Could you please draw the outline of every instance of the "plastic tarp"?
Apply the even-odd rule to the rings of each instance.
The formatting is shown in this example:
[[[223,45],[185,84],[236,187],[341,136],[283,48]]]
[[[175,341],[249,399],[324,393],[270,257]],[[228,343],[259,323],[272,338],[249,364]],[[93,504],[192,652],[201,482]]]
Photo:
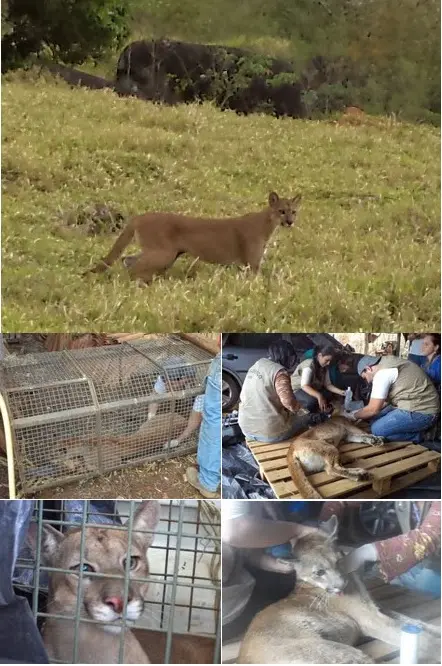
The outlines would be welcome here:
[[[0,541],[0,662],[5,663],[50,663],[39,632],[26,599],[15,595],[12,583],[15,565],[25,539],[33,510],[33,500],[7,500],[0,502],[0,533],[2,537]]]
[[[21,590],[29,593],[33,587],[34,571],[32,567],[34,560],[34,555],[26,541],[26,537],[35,506],[34,500],[12,500],[0,502],[0,533],[3,537],[0,541],[0,663],[50,663],[27,599],[19,595]],[[99,524],[120,524],[121,520],[115,511],[115,501],[95,500],[89,503],[87,522]],[[63,505],[63,519],[77,524],[83,521],[84,500],[66,500]],[[39,590],[44,592],[47,588],[48,581],[46,572],[40,571]],[[29,569],[20,565],[29,565]]]

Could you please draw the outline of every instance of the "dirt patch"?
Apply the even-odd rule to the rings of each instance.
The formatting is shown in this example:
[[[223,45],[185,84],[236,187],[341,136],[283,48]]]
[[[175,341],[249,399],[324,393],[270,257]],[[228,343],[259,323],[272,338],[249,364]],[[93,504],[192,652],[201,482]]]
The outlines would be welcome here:
[[[136,499],[147,498],[151,499],[200,498],[199,494],[185,479],[186,468],[192,465],[196,465],[196,455],[192,454],[166,461],[158,461],[135,467],[131,467],[124,470],[117,470],[103,476],[58,487],[46,489],[35,495],[35,499],[68,499],[75,498],[88,499],[97,498],[120,499]]]
[[[59,232],[70,230],[88,236],[92,236],[115,233],[121,231],[125,225],[125,215],[115,207],[100,203],[96,203],[91,205],[61,213],[61,224],[58,228]]]

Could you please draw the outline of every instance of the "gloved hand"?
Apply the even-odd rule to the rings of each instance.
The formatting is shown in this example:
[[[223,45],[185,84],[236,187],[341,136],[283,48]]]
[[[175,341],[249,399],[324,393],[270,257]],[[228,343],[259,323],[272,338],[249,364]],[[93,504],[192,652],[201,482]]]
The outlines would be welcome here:
[[[343,573],[348,573],[356,571],[367,563],[375,563],[378,559],[378,553],[376,547],[371,543],[362,546],[353,550],[338,561],[338,568]]]

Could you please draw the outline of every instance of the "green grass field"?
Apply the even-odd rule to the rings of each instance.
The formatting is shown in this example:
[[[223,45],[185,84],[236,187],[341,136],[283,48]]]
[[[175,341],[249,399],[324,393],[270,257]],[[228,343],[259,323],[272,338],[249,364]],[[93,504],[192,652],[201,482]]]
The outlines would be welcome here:
[[[168,108],[130,99],[120,99],[108,91],[71,90],[66,84],[16,75],[3,82],[3,186],[2,271],[3,331],[184,331],[427,330],[440,328],[439,130],[427,126],[402,124],[380,119],[361,126],[341,126],[331,122],[281,119],[257,115],[242,118],[231,112],[222,113],[210,105]],[[252,277],[237,268],[208,265],[181,258],[168,274],[144,290],[130,282],[121,263],[106,275],[81,277],[81,273],[109,249],[115,237],[108,235],[94,238],[57,234],[61,214],[101,201],[115,206],[128,215],[153,210],[212,216],[236,215],[264,207],[271,188],[286,196],[303,193],[303,204],[296,229],[279,229],[272,238],[261,276]]]

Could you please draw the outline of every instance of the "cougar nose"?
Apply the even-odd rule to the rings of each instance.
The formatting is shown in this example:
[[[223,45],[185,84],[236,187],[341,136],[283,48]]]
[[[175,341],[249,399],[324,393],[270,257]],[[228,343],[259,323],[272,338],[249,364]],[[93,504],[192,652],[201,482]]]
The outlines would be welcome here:
[[[113,596],[111,597],[107,597],[104,601],[104,603],[111,607],[116,613],[121,614],[123,609],[123,600],[121,597]]]

